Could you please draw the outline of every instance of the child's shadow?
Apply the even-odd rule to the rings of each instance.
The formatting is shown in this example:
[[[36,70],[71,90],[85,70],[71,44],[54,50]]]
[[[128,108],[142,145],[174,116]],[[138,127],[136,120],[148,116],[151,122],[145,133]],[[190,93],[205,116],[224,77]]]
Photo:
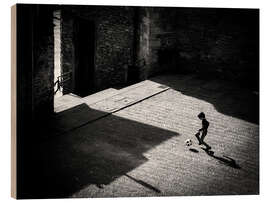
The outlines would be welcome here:
[[[224,164],[236,169],[241,169],[241,167],[237,164],[235,160],[227,156],[223,155],[223,157],[216,156],[214,155],[214,151],[208,150],[208,147],[205,149],[206,148],[202,148],[207,154],[208,155],[218,160]],[[208,146],[210,145],[206,145]],[[224,157],[226,158],[223,158]]]

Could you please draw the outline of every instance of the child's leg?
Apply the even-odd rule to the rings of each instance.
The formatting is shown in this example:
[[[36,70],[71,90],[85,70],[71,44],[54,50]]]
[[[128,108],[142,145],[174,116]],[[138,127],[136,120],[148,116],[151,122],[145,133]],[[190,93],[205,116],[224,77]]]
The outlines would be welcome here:
[[[211,146],[207,144],[207,143],[203,141],[203,143],[202,144],[206,146],[206,150],[210,150],[211,148]]]
[[[205,136],[207,135],[207,131],[203,131],[201,138],[201,140],[202,144],[206,146],[207,150],[210,150],[211,148],[211,146],[210,146],[205,142],[204,141]]]
[[[204,142],[204,139],[207,134],[207,130],[203,130],[201,138],[201,141]]]
[[[199,146],[200,144],[201,146],[202,142],[199,136],[201,134],[199,132],[195,134],[195,135],[199,142]]]

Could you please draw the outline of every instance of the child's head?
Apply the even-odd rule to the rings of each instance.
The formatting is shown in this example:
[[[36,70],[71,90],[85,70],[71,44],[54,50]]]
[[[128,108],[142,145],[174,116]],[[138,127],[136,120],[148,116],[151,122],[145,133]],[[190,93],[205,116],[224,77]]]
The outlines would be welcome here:
[[[198,116],[198,118],[202,120],[203,119],[205,118],[205,115],[202,111]]]

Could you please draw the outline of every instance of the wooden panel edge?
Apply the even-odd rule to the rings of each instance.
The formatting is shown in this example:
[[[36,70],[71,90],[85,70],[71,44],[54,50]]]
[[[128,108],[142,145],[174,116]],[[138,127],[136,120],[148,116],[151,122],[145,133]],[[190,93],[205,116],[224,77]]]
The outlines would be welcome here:
[[[16,88],[17,82],[17,73],[16,69],[17,69],[16,53],[17,49],[16,50],[17,38],[16,22],[17,20],[17,9],[15,4],[11,8],[11,197],[16,198],[17,198],[17,136],[17,121],[16,117],[17,111],[17,86]]]

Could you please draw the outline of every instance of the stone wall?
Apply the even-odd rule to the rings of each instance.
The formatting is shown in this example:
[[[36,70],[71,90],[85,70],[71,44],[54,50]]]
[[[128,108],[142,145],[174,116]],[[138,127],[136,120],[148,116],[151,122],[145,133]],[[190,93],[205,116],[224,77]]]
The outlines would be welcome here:
[[[61,63],[62,73],[73,72],[74,66],[75,66],[75,62],[74,60],[75,54],[73,38],[73,26],[74,22],[73,18],[68,14],[70,13],[64,12],[61,8],[61,60],[60,58]],[[63,94],[65,94],[71,92],[74,88],[74,82],[65,82],[63,90]],[[72,79],[76,76],[72,75]]]
[[[256,86],[258,82],[259,66],[258,49],[259,39],[258,32],[259,12],[255,9],[236,9],[180,8],[150,8],[150,51],[151,67],[150,76],[165,71],[174,71],[183,73],[188,72],[196,73],[203,76],[213,76],[231,80],[251,83]]]
[[[55,10],[53,13],[54,34],[54,83],[56,83],[61,75],[61,36],[61,11],[59,10]],[[54,99],[61,97],[63,95],[62,91],[60,91],[58,90],[59,86],[55,84],[54,91],[55,92]]]
[[[147,78],[148,77],[148,73],[150,70],[151,59],[150,56],[150,13],[148,8],[147,8],[142,7],[138,9],[138,22],[135,22],[138,24],[137,33],[136,33],[138,37],[137,44],[138,48],[136,49],[137,55],[137,60],[143,60],[144,64],[143,63],[139,63],[137,68],[141,69],[140,70],[140,77],[138,77],[142,80]]]
[[[33,98],[34,104],[33,108],[35,112],[35,117],[47,117],[43,114],[48,114],[53,112],[54,83],[54,50],[53,19],[53,11],[52,7],[48,6],[37,6],[34,26],[34,35],[33,39],[34,47],[33,52],[34,56],[33,65]]]
[[[95,22],[96,30],[95,64],[95,80],[94,82],[96,91],[120,84],[125,83],[127,78],[127,65],[133,63],[133,32],[134,34],[133,17],[134,13],[132,7],[124,7],[112,6],[108,7],[96,6],[62,6],[62,59],[63,71],[73,71],[74,63],[74,19],[78,17],[90,20]]]

